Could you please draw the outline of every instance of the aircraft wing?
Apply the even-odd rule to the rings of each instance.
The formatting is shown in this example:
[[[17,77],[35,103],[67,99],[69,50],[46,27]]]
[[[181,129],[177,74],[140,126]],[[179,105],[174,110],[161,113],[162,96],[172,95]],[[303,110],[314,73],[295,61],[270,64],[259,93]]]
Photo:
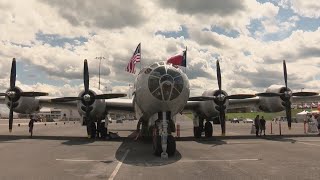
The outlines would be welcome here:
[[[255,98],[243,99],[231,99],[229,100],[229,104],[228,109],[231,109],[245,107],[257,107],[259,103],[259,98],[257,97],[253,97]]]
[[[116,98],[118,99],[107,99],[106,102],[106,108],[108,112],[124,112],[122,111],[130,112],[134,112],[134,110],[133,99],[122,99]]]
[[[134,108],[132,99],[121,99],[117,98],[119,99],[109,99],[105,100],[106,104],[106,108],[108,112],[125,112],[123,111],[130,112],[134,112]],[[77,101],[63,102],[53,102],[50,100],[55,98],[50,97],[52,98],[45,97],[47,98],[39,98],[39,103],[41,107],[64,108],[72,108],[76,109],[77,107]]]
[[[231,109],[245,107],[258,107],[260,101],[259,97],[253,97],[255,98],[241,99],[230,99],[228,109]],[[316,95],[318,96],[309,96],[301,97],[293,96],[292,99],[292,103],[314,102],[320,102],[320,95]],[[194,112],[199,110],[201,101],[188,101],[183,111],[190,112]]]
[[[197,111],[200,107],[200,101],[188,101],[183,110],[183,112],[192,112]]]
[[[320,102],[320,95],[316,95],[318,96],[314,96],[298,97],[294,96],[292,99],[292,103],[299,103],[314,102]]]
[[[37,100],[39,100],[39,103],[40,107],[59,108],[69,108],[76,109],[77,107],[77,101],[63,102],[52,102],[51,99],[57,98],[55,97],[41,97]]]

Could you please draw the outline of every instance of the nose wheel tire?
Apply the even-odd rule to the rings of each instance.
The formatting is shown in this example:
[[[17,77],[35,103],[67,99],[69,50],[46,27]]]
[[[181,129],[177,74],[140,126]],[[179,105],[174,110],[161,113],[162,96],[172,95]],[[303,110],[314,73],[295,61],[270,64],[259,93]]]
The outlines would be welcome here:
[[[213,133],[213,127],[211,123],[212,122],[207,121],[205,124],[204,130],[205,132],[205,137],[208,137],[206,138],[212,137]]]
[[[168,135],[167,142],[167,150],[168,156],[173,156],[175,154],[176,150],[176,143],[174,137],[172,135]],[[153,137],[153,151],[154,155],[159,156],[160,156],[162,152],[161,141],[161,136],[158,135]]]

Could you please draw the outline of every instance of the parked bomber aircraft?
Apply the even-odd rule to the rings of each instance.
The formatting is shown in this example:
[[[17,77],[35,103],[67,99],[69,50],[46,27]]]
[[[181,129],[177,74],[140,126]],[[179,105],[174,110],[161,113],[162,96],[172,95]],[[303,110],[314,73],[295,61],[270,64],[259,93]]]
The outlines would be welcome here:
[[[34,99],[34,98],[26,100],[26,97],[21,96],[9,96],[14,86],[10,87],[7,93],[1,94],[6,96],[1,102],[5,102],[12,111],[31,113],[31,110],[25,106],[26,103],[36,111],[42,106],[67,107],[77,108],[87,125],[87,131],[88,135],[94,138],[96,128],[94,122],[104,119],[108,113],[115,111],[126,111],[135,112],[137,119],[142,123],[142,136],[151,136],[153,139],[153,149],[155,154],[165,158],[175,153],[176,149],[175,140],[172,135],[175,130],[174,116],[183,111],[191,111],[194,115],[194,133],[195,137],[201,137],[201,133],[204,131],[207,137],[212,136],[213,129],[210,121],[219,121],[222,128],[222,134],[226,133],[225,122],[225,109],[252,105],[258,107],[262,110],[270,112],[275,112],[287,109],[288,114],[291,102],[305,101],[311,98],[316,102],[320,97],[317,93],[308,92],[300,93],[291,93],[291,91],[287,86],[287,79],[285,61],[284,62],[285,86],[268,88],[266,92],[257,94],[257,96],[250,94],[244,94],[228,95],[222,88],[221,75],[219,61],[217,61],[217,68],[218,90],[213,90],[205,91],[202,96],[196,97],[189,97],[190,92],[189,81],[185,73],[178,68],[164,62],[157,62],[149,66],[142,69],[137,76],[134,87],[134,99],[111,99],[125,96],[125,94],[107,94],[97,95],[96,92],[89,88],[89,73],[86,59],[84,62],[84,88],[77,97],[47,98]],[[15,78],[15,73],[11,73],[11,79]],[[291,126],[291,122],[288,117],[289,128]],[[298,96],[310,96],[308,97],[296,97]],[[20,95],[23,91],[19,89]],[[34,95],[44,95],[35,93]],[[203,125],[205,119],[207,122]],[[12,68],[14,70],[15,64]]]

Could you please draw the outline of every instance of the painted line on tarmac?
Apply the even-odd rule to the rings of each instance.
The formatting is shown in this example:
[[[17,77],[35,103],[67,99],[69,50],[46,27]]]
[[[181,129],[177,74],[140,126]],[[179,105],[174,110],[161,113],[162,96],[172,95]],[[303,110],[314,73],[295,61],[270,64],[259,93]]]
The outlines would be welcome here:
[[[231,162],[248,161],[259,161],[263,159],[185,159],[183,160],[164,160],[146,161],[127,161],[125,162],[132,163],[149,164],[157,163],[160,164],[166,163],[164,164],[171,163],[185,163],[202,162]]]
[[[308,145],[315,146],[320,146],[320,144],[315,144],[303,142],[297,141],[297,143]]]
[[[229,162],[244,161],[258,161],[262,159],[201,159],[195,160],[189,159],[191,160],[181,160],[177,162]]]
[[[81,159],[56,159],[56,161],[60,161],[73,162],[108,162],[111,160],[95,160]]]
[[[109,180],[113,180],[116,175],[118,172],[123,162],[130,151],[128,148],[127,150],[123,156],[120,161],[117,165],[116,167],[109,178],[107,179]]]

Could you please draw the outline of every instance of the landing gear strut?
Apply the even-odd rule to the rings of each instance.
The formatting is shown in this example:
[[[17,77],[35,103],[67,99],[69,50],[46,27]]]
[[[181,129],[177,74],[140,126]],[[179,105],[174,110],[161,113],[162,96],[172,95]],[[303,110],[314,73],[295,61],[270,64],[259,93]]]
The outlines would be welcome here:
[[[172,131],[169,125],[167,124],[171,123],[171,113],[169,112],[159,112],[158,115],[159,119],[156,122],[155,126],[153,130],[153,146],[154,154],[158,156],[161,155],[161,158],[165,158],[164,159],[168,158],[168,156],[173,156],[176,150],[176,145],[174,137],[171,134]]]
[[[207,121],[205,124],[204,130],[205,134],[205,137],[210,138],[208,137],[212,137],[213,133],[213,127],[210,121]]]
[[[85,119],[87,128],[87,134],[89,139],[95,139],[96,135],[96,130],[97,130],[95,122],[91,121],[92,120]]]
[[[198,123],[198,126],[194,126],[194,137],[197,138],[201,138],[201,137],[204,127],[203,125],[204,119],[197,116],[198,117],[195,117],[194,121],[198,121],[199,125]]]

